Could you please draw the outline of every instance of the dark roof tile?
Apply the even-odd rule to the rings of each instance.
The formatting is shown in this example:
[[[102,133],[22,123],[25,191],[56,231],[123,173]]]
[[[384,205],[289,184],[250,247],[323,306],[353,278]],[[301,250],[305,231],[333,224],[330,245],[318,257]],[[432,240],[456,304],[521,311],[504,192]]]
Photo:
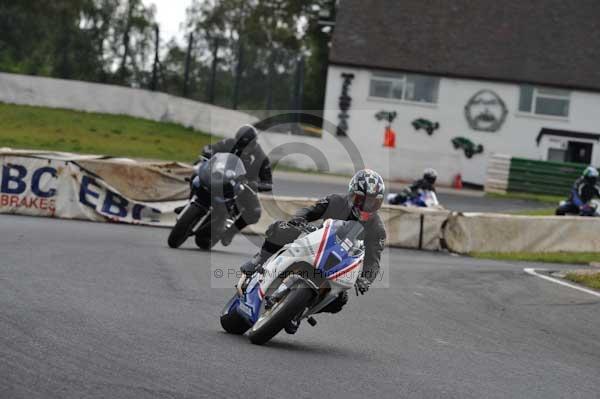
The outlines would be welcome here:
[[[522,82],[595,90],[600,90],[600,0],[375,0],[341,0],[330,58],[331,63],[436,74],[459,77]]]

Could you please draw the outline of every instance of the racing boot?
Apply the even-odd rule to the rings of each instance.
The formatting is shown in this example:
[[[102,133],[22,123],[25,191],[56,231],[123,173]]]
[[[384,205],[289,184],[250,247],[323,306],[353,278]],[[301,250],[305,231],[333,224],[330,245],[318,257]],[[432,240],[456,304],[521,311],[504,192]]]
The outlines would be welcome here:
[[[239,218],[235,223],[234,225],[233,225],[225,231],[221,239],[222,246],[226,246],[230,245],[233,239],[238,232],[240,232],[248,225],[243,218]]]
[[[224,232],[222,237],[221,238],[221,244],[224,246],[229,246],[231,243],[236,234],[237,234],[238,230],[236,226],[232,226]]]

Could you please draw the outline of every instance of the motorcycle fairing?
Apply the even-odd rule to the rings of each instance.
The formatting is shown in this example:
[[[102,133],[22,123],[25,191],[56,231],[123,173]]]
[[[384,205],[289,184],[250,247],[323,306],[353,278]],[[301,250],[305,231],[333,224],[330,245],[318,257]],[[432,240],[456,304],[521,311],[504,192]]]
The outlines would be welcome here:
[[[266,272],[262,274],[256,273],[249,283],[243,296],[237,296],[237,300],[233,301],[229,311],[236,311],[252,325],[258,320],[265,293],[274,281],[281,275],[293,264],[297,262],[303,262],[311,265],[330,281],[347,289],[353,286],[356,276],[348,272],[358,269],[363,263],[364,253],[360,253],[355,256],[350,256],[345,248],[349,248],[350,244],[344,241],[340,241],[336,236],[338,224],[331,220],[326,220],[322,229],[307,235],[286,246],[284,250],[275,255],[266,262],[264,267]],[[305,250],[309,248],[318,248],[317,252]],[[329,259],[333,256],[335,262]]]

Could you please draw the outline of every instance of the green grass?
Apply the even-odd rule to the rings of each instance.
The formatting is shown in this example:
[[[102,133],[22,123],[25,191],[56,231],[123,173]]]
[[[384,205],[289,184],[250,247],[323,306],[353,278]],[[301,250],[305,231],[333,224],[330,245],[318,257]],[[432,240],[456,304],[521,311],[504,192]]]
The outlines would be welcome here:
[[[566,192],[565,196],[558,196],[538,194],[524,193],[514,193],[510,192],[505,194],[491,193],[486,193],[486,196],[491,197],[497,198],[512,199],[526,200],[533,201],[555,205],[566,198]]]
[[[510,212],[510,214],[526,216],[551,216],[555,215],[555,209],[557,208],[552,208],[530,209],[525,210],[521,210]]]
[[[600,272],[590,273],[584,273],[573,272],[565,274],[565,279],[572,281],[576,283],[581,284],[594,289],[600,289]]]
[[[162,123],[126,116],[91,113],[68,110],[16,105],[0,103],[0,147],[64,151],[71,152],[151,159],[172,160],[188,162],[196,159],[202,147],[211,141],[211,136],[173,123]]]
[[[576,264],[587,264],[600,261],[600,253],[583,252],[583,253],[558,252],[540,253],[514,252],[503,253],[492,252],[474,252],[469,255],[476,258],[509,261],[547,262],[545,263]]]

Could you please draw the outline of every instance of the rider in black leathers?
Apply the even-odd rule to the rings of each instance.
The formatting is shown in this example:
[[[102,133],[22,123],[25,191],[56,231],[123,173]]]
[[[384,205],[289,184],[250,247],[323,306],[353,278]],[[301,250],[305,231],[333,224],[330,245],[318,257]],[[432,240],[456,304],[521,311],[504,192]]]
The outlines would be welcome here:
[[[431,168],[427,168],[424,172],[422,178],[415,181],[409,186],[405,187],[402,191],[396,194],[390,194],[388,197],[388,202],[393,205],[400,205],[405,203],[409,199],[415,196],[417,196],[420,190],[424,190],[429,191],[436,192],[435,185],[437,178],[437,172]]]
[[[272,173],[269,159],[257,142],[258,135],[256,129],[250,125],[244,125],[239,129],[234,138],[224,140],[204,147],[202,155],[208,159],[217,153],[232,153],[239,157],[245,166],[247,173],[248,184],[253,190],[244,190],[237,198],[237,205],[241,212],[241,216],[231,228],[224,233],[221,239],[221,243],[225,246],[229,245],[237,232],[241,231],[245,227],[257,223],[261,215],[261,206],[257,196],[256,191],[263,192],[272,190]]]
[[[369,170],[361,170],[353,177],[348,194],[332,194],[320,200],[313,205],[299,210],[290,221],[278,221],[270,225],[266,233],[266,237],[260,252],[241,266],[241,270],[248,275],[253,274],[270,257],[285,245],[295,240],[302,233],[296,226],[321,219],[358,220],[364,225],[363,239],[365,243],[365,257],[362,273],[357,282],[357,287],[363,295],[375,279],[380,269],[380,257],[385,245],[386,233],[383,221],[377,212],[383,200],[384,185],[383,180],[376,172]],[[348,302],[348,296],[346,291],[321,311],[336,313]]]

